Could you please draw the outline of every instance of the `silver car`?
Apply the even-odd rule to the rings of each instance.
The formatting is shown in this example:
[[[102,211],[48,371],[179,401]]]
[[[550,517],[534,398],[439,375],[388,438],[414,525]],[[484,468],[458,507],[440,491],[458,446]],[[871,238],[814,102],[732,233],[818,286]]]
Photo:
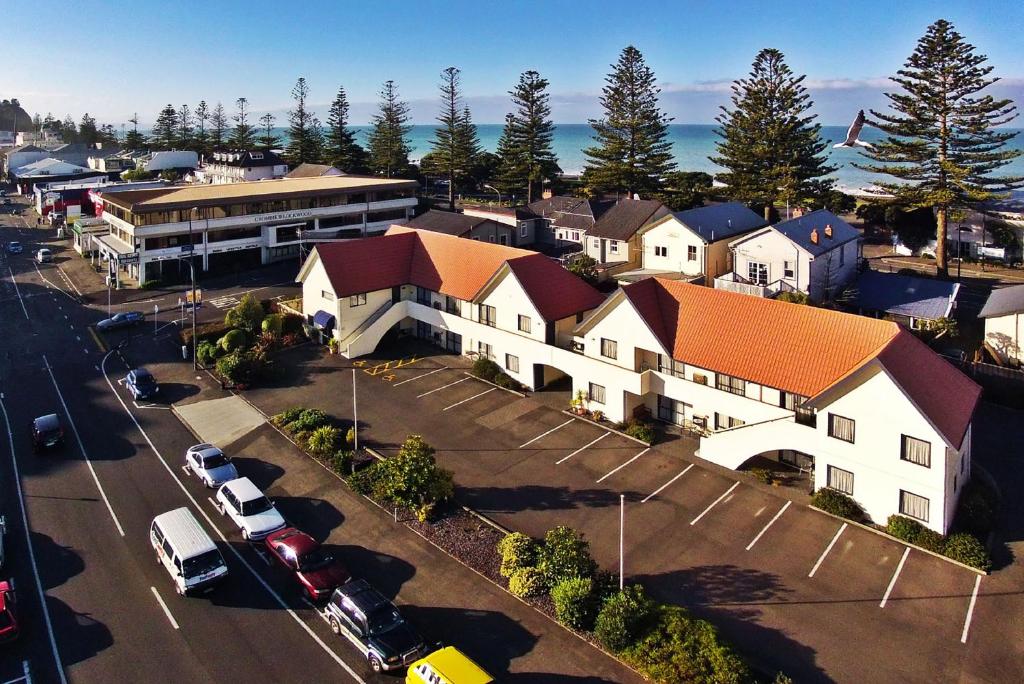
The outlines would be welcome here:
[[[209,488],[214,488],[239,477],[236,468],[228,456],[220,449],[208,442],[191,446],[185,453],[185,469],[194,474]]]

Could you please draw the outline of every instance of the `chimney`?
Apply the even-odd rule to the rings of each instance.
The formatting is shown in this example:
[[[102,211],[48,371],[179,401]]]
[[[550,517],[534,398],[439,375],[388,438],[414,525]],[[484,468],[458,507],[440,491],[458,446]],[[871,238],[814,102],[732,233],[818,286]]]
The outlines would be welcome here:
[[[550,199],[553,195],[553,191],[549,189],[544,189],[542,192],[542,199]]]
[[[833,236],[833,230],[831,224],[826,224],[825,228],[824,229],[825,237],[831,239]]]
[[[811,243],[815,245],[819,243],[819,235],[816,228],[811,230],[810,237]]]

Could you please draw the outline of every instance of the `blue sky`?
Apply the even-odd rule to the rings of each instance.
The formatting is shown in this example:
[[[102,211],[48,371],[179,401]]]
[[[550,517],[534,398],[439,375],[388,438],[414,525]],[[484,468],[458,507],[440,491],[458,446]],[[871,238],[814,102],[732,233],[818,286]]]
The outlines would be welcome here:
[[[679,123],[709,123],[728,96],[728,82],[745,74],[761,47],[779,47],[796,73],[805,73],[823,124],[846,124],[859,107],[881,106],[886,77],[899,68],[928,24],[940,17],[948,19],[990,59],[1004,83],[999,92],[1024,101],[1024,1],[945,2],[922,0],[726,2],[512,2],[441,2],[432,0],[377,2],[302,0],[298,2],[224,1],[49,2],[39,28],[27,31],[25,21],[39,13],[38,0],[5,0],[6,14],[24,28],[5,31],[5,58],[0,97],[18,97],[27,111],[79,118],[84,111],[116,126],[138,111],[143,123],[151,122],[162,105],[221,100],[230,111],[236,97],[247,96],[254,112],[275,111],[283,121],[294,79],[304,75],[312,87],[312,102],[322,111],[341,83],[353,104],[353,124],[367,121],[381,83],[390,77],[411,104],[416,123],[431,123],[436,112],[436,87],[439,71],[450,64],[462,68],[464,90],[478,123],[500,122],[508,106],[506,93],[524,69],[535,68],[550,80],[555,121],[580,122],[599,113],[597,98],[610,64],[625,45],[636,44],[654,69],[664,90],[663,107]]]

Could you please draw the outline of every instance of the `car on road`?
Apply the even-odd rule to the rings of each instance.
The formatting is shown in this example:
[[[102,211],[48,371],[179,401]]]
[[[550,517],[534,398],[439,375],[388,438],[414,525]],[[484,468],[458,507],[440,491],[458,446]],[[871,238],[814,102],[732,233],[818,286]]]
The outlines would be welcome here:
[[[197,475],[207,488],[214,488],[239,477],[237,469],[226,454],[219,448],[209,443],[202,443],[190,447],[185,453],[185,468],[189,473]]]
[[[19,254],[23,253],[24,249],[20,242],[16,241],[10,241],[7,246],[7,252],[10,254]]]
[[[36,453],[48,448],[58,447],[63,443],[64,433],[59,418],[56,414],[49,414],[35,418],[32,423],[31,429],[33,449]]]
[[[19,626],[17,614],[16,599],[13,579],[0,581],[0,642],[4,642],[14,640],[19,635]]]
[[[311,536],[293,527],[288,527],[266,536],[265,543],[271,557],[279,564],[291,573],[305,594],[315,602],[327,599],[335,589],[351,579],[351,575],[343,564],[329,553]]]
[[[496,680],[471,659],[456,648],[449,646],[435,651],[409,666],[405,680],[406,684],[490,684]]]
[[[150,542],[156,554],[158,563],[164,567],[173,579],[177,593],[183,596],[203,591],[209,591],[227,576],[228,569],[218,548],[188,508],[183,507],[157,515],[153,520],[150,529]]]
[[[262,540],[271,533],[287,526],[285,521],[273,504],[249,478],[243,477],[224,483],[216,492],[216,504],[222,515],[227,515],[240,529],[244,539],[254,541]]]
[[[50,249],[42,248],[37,251],[35,258],[38,263],[48,263],[53,261],[53,254]]]
[[[351,581],[335,589],[325,608],[325,614],[333,633],[347,638],[361,650],[373,672],[400,670],[424,655],[426,645],[423,638],[402,616],[394,605],[366,581],[361,579]]]
[[[141,367],[131,370],[125,378],[125,385],[129,392],[135,400],[144,400],[150,398],[159,392],[159,386],[153,376],[147,369]]]
[[[127,311],[118,313],[111,317],[99,321],[96,325],[97,329],[103,331],[107,331],[125,327],[133,326],[144,321],[145,317],[144,312],[138,311]]]

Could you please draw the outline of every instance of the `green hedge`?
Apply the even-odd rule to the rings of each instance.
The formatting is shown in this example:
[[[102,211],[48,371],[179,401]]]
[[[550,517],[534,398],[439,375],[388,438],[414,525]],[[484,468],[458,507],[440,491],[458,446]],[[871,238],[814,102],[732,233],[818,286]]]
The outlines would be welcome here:
[[[544,578],[539,569],[531,567],[522,567],[513,572],[509,579],[509,591],[514,595],[521,598],[526,598],[541,595],[544,590]]]
[[[559,526],[547,532],[540,554],[538,568],[542,571],[547,587],[553,587],[563,580],[580,577],[589,578],[596,572],[597,566],[590,553],[589,543],[584,539],[582,534],[567,526]]]
[[[945,555],[952,559],[983,571],[988,571],[991,567],[991,560],[982,542],[976,537],[967,533],[954,533],[947,538],[944,551]]]
[[[489,382],[493,382],[498,374],[502,372],[500,367],[492,360],[485,358],[478,358],[474,363],[470,373]]]
[[[645,595],[642,585],[631,585],[605,600],[596,618],[594,634],[600,644],[612,652],[617,653],[627,648],[635,642],[656,612],[656,604]]]
[[[286,424],[286,427],[289,431],[296,432],[304,431],[311,432],[319,427],[326,425],[329,421],[328,417],[322,410],[316,409],[303,409],[294,420]]]
[[[919,522],[908,517],[893,514],[888,517],[886,529],[889,534],[897,538],[912,544],[916,543],[918,537],[924,528]]]
[[[821,488],[814,493],[811,499],[811,504],[820,509],[837,516],[860,522],[865,519],[865,515],[861,507],[850,497],[837,491],[826,488]]]
[[[648,444],[653,443],[655,436],[654,428],[650,424],[639,422],[631,422],[626,427],[624,431],[627,435],[640,440]]]
[[[588,631],[593,627],[597,614],[598,605],[593,578],[574,577],[562,580],[552,588],[551,595],[555,608],[556,618],[560,623],[577,630]]]
[[[506,535],[498,544],[498,551],[501,558],[500,574],[504,577],[510,577],[515,571],[525,567],[535,567],[539,556],[539,548],[537,542],[532,538],[522,533],[515,532]]]

